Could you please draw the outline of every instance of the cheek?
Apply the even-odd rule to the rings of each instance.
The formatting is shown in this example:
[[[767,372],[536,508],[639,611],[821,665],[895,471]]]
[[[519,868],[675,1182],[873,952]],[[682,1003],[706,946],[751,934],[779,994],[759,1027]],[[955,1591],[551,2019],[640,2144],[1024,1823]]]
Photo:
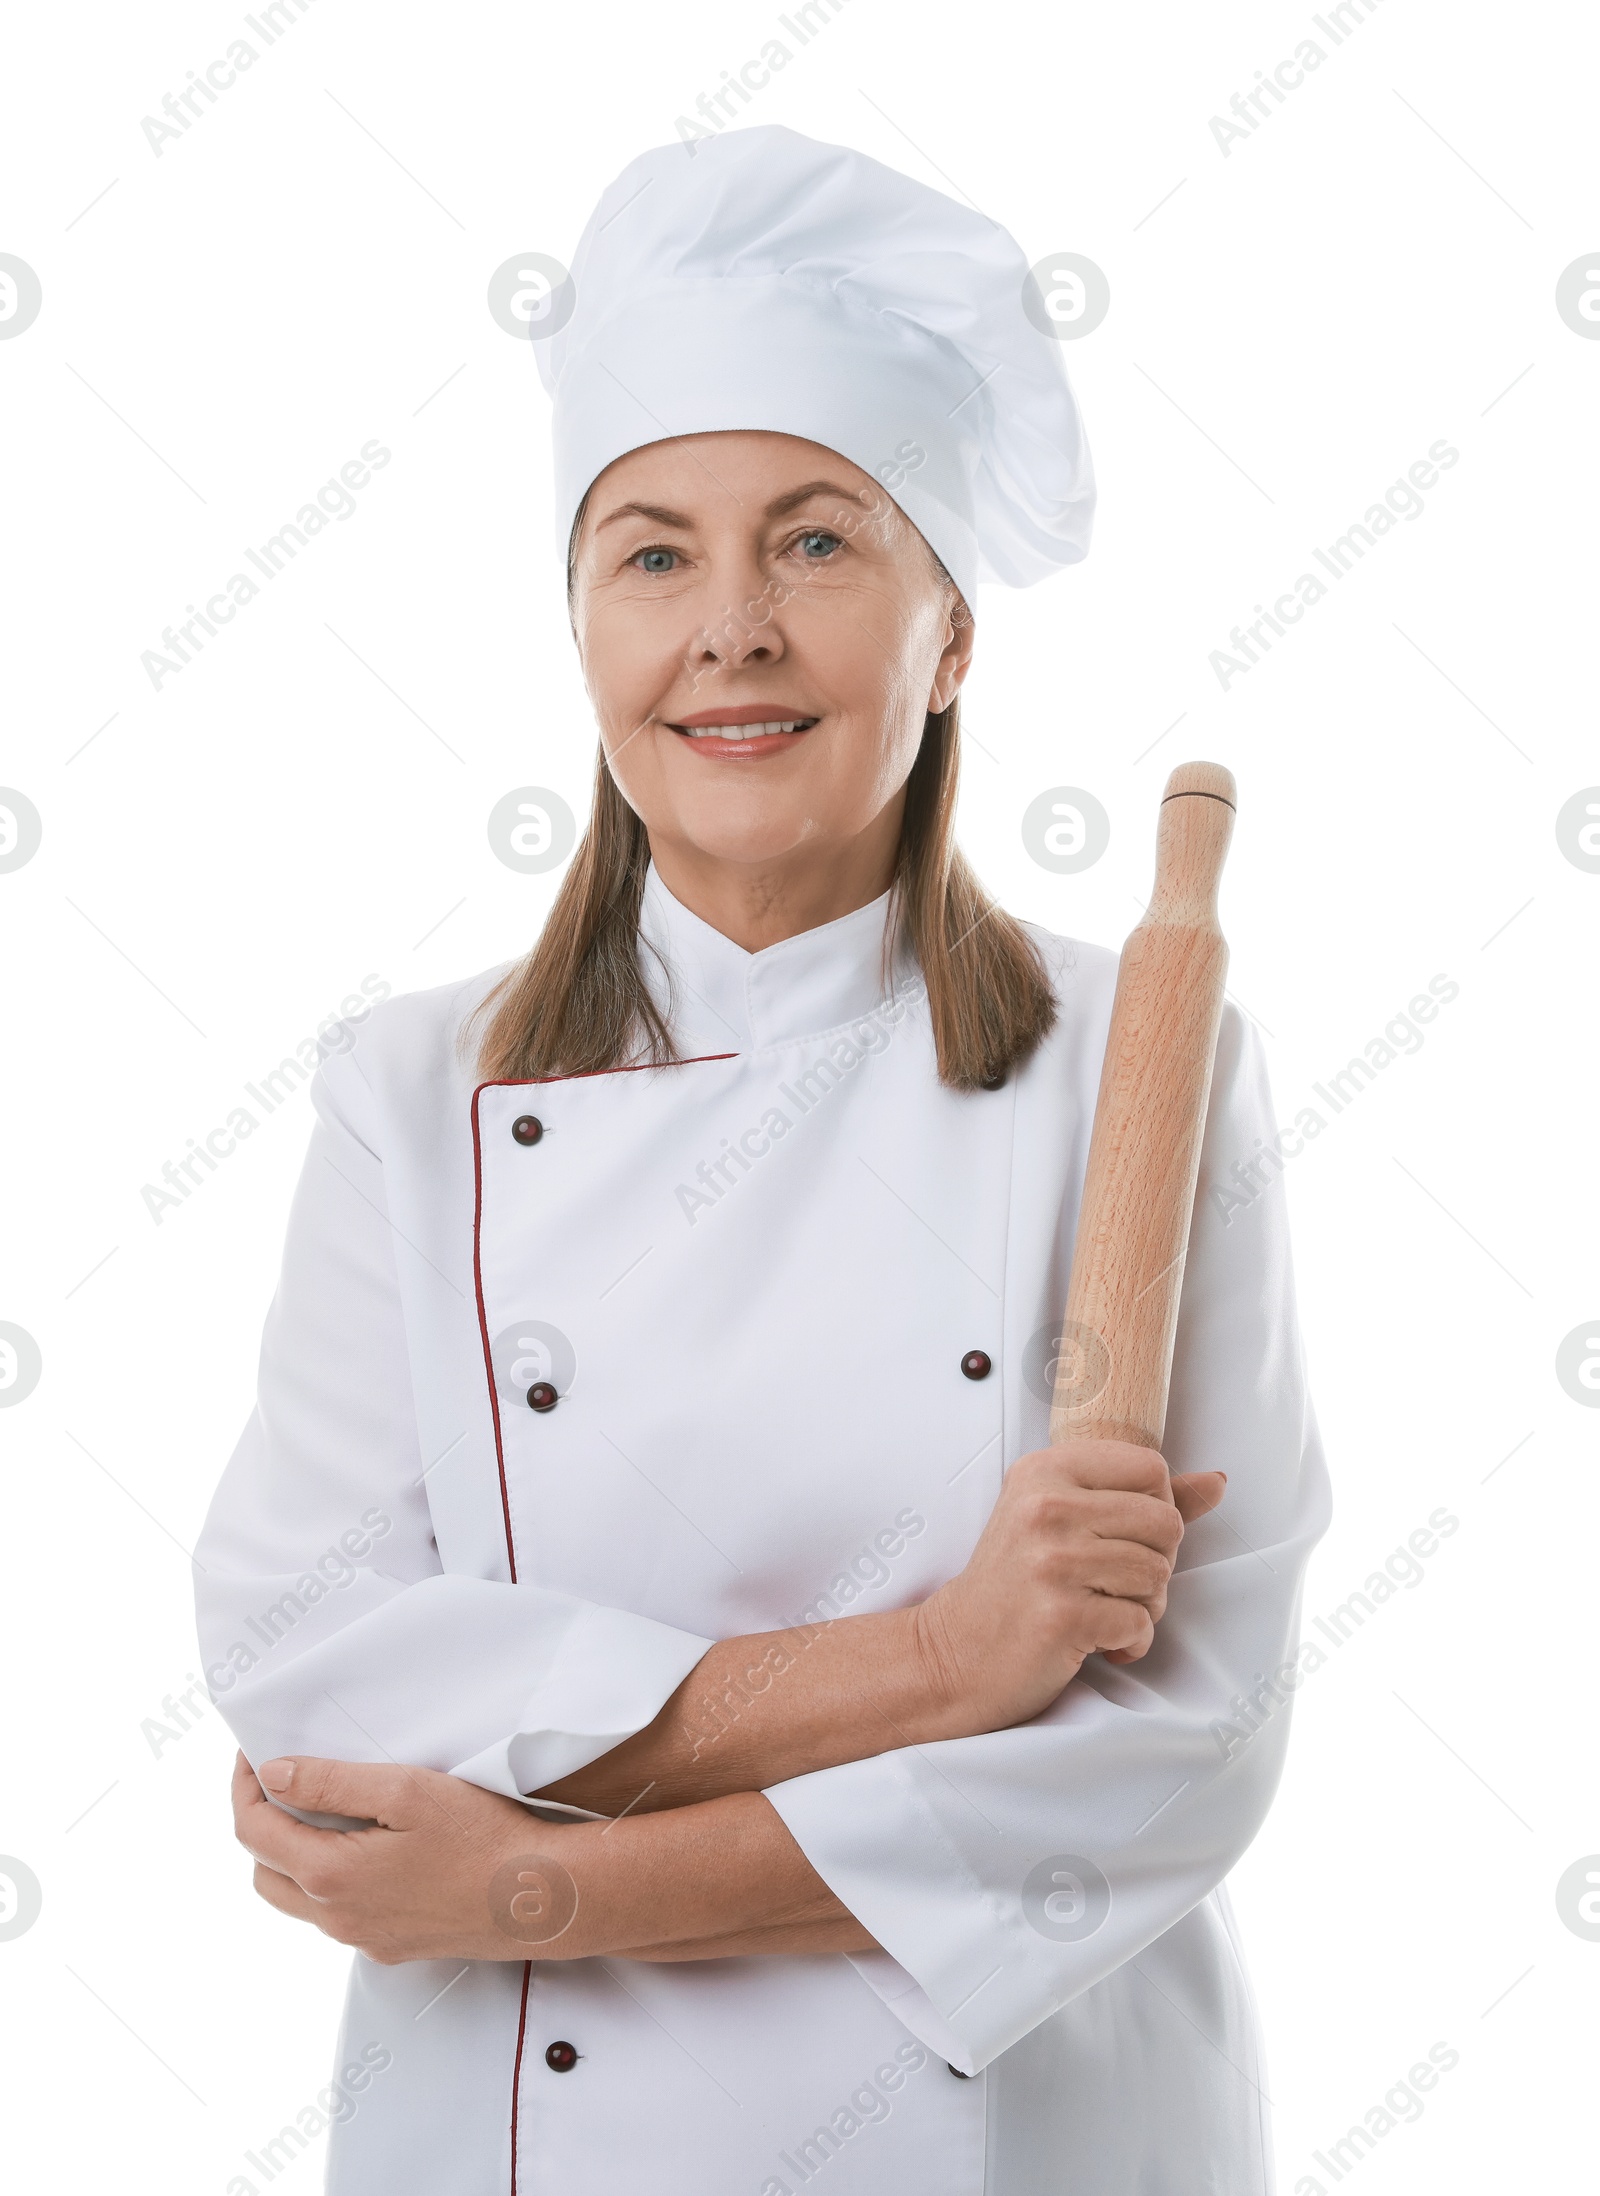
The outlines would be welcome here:
[[[906,768],[921,738],[942,641],[942,626],[934,619],[902,605],[882,605],[878,614],[865,620],[866,631],[857,629],[853,669],[864,712],[875,712],[885,748],[897,751],[909,744],[911,754],[903,757]]]
[[[663,637],[659,618],[643,615],[630,616],[617,607],[591,613],[579,627],[579,651],[584,680],[602,727],[609,730],[634,723],[662,684]]]
[[[790,658],[814,679],[820,693],[844,716],[858,722],[875,721],[888,726],[895,714],[909,710],[918,685],[924,651],[919,618],[892,590],[858,586],[824,590],[820,585],[809,598],[802,594],[779,616]]]
[[[587,584],[580,580],[574,603],[574,631],[586,685],[608,717],[636,716],[656,703],[680,677],[686,660],[701,641],[707,620],[717,618],[719,602],[695,575],[653,586],[638,576],[623,574]]]

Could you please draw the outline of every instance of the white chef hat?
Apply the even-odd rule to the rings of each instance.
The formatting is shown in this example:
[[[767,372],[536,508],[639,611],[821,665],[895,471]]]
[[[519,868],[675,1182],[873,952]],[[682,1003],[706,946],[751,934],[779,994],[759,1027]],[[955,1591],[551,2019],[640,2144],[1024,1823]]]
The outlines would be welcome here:
[[[784,432],[834,449],[880,481],[932,546],[969,603],[979,577],[1025,586],[1087,553],[1095,495],[1091,459],[1058,344],[1030,320],[1023,303],[1029,264],[1010,234],[990,219],[860,153],[769,125],[651,150],[633,160],[604,192],[575,250],[570,284],[531,325],[541,376],[554,398],[556,517],[562,553],[581,499],[603,468],[628,451],[671,436],[742,429]]]

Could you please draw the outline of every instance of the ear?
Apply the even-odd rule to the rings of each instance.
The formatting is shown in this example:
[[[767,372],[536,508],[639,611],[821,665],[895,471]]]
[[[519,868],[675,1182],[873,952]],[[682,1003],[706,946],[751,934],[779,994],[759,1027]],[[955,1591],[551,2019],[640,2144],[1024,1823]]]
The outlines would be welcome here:
[[[953,590],[946,637],[930,691],[928,710],[934,714],[942,713],[954,700],[970,669],[975,641],[975,621],[963,598]]]

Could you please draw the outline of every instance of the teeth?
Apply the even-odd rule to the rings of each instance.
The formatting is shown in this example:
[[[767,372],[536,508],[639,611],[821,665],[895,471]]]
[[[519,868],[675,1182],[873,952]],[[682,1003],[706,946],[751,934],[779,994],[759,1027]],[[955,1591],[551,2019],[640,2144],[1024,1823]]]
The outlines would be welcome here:
[[[815,720],[797,719],[793,720],[780,720],[748,725],[705,725],[685,728],[693,738],[709,737],[738,740],[793,732]]]

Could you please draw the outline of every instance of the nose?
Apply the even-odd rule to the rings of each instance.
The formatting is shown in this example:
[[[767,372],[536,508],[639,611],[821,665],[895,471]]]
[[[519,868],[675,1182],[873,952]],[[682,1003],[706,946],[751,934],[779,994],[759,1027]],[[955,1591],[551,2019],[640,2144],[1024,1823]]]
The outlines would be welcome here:
[[[752,588],[724,602],[714,618],[700,627],[689,648],[688,667],[695,678],[703,677],[718,670],[769,664],[783,658],[784,644],[776,614],[777,599],[770,587],[763,589],[758,575],[752,575]]]

